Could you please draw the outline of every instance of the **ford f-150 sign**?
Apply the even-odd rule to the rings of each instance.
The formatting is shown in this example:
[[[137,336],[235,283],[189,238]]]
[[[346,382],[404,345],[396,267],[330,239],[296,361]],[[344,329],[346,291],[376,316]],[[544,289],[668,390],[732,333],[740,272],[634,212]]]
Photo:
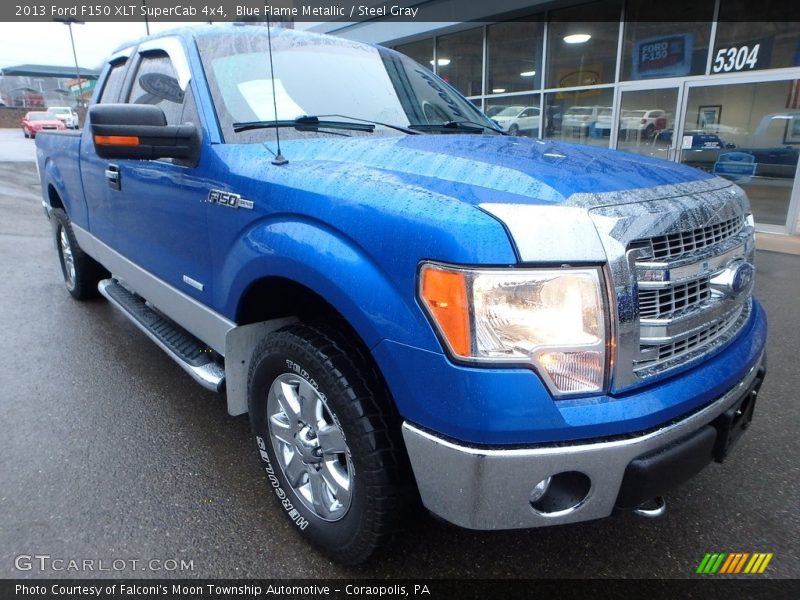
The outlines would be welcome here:
[[[118,51],[106,63],[82,132],[40,133],[36,141],[43,196],[68,292],[79,301],[100,292],[202,386],[225,394],[230,415],[249,415],[269,494],[296,529],[338,562],[360,563],[386,542],[415,503],[457,526],[484,530],[538,527],[606,517],[619,507],[654,516],[664,511],[663,494],[714,461],[721,461],[750,422],[765,369],[766,319],[753,293],[754,225],[748,201],[741,189],[726,179],[674,163],[584,146],[509,136],[439,77],[394,51],[322,35],[266,28],[217,26],[185,29],[142,40]]]

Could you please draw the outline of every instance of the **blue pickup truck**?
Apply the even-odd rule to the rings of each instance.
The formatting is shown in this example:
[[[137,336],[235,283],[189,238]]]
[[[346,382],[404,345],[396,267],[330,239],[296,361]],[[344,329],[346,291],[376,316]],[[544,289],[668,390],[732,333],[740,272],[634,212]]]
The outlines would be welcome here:
[[[765,369],[766,319],[753,294],[754,225],[747,197],[737,185],[705,172],[655,159],[571,144],[508,136],[449,85],[410,59],[386,48],[289,30],[230,26],[190,28],[147,38],[119,50],[105,63],[83,132],[37,135],[37,158],[43,196],[67,290],[79,301],[99,292],[201,385],[225,394],[229,415],[249,415],[268,490],[294,527],[337,561],[357,564],[383,545],[420,501],[432,514],[462,527],[485,530],[539,527],[607,517],[619,508],[654,517],[664,512],[663,494],[714,461],[721,462],[750,422]]]

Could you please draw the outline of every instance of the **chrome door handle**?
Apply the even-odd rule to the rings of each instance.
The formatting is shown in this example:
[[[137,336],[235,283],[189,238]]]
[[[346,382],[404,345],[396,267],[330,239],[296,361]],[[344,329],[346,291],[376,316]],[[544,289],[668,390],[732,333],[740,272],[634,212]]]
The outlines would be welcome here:
[[[109,164],[105,171],[105,176],[107,179],[110,187],[115,190],[121,190],[121,183],[119,167],[117,165]]]

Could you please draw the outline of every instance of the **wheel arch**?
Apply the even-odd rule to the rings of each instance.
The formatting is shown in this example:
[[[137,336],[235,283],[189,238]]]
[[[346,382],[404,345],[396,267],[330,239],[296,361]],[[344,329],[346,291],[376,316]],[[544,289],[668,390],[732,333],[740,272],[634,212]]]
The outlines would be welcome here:
[[[345,315],[319,293],[310,287],[293,279],[282,276],[264,276],[250,283],[239,301],[236,313],[236,327],[226,336],[226,384],[228,411],[232,416],[247,413],[246,380],[252,350],[262,337],[275,330],[299,321],[315,325],[343,337],[355,347],[362,360],[366,361],[367,366],[390,404],[390,409],[397,412],[397,406],[381,369],[362,333],[347,319]]]
[[[275,321],[289,319],[323,322],[333,321],[351,335],[380,374],[395,406],[400,406],[395,391],[386,384],[392,366],[374,357],[372,350],[386,338],[434,351],[440,346],[430,324],[414,298],[417,273],[389,272],[349,237],[316,221],[286,217],[258,224],[250,229],[228,254],[219,270],[215,292],[220,311],[238,324],[225,340],[226,378],[229,393],[228,408],[230,415],[241,414],[246,411],[239,377],[228,377],[228,364],[238,371],[248,360],[256,339],[269,333]],[[237,359],[228,361],[230,351],[235,348]],[[239,390],[231,397],[231,385]]]
[[[360,351],[374,363],[367,341],[342,313],[321,295],[308,286],[293,279],[281,276],[266,276],[253,281],[246,289],[238,305],[235,321],[237,325],[242,326],[281,319],[296,319],[303,322],[327,325],[338,330],[354,343],[358,344]]]
[[[64,205],[60,195],[53,184],[49,183],[47,187],[47,195],[49,203],[50,209],[59,209],[63,210],[67,212]]]

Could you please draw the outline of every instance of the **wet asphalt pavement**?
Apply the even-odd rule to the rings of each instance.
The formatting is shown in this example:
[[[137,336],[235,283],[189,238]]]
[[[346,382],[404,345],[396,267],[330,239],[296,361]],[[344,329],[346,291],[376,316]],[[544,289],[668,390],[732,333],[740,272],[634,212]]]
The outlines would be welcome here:
[[[0,462],[0,577],[109,576],[98,572],[70,573],[15,569],[15,556],[47,553],[52,558],[141,561],[135,569],[126,568],[115,575],[131,577],[401,577],[574,578],[593,577],[670,578],[691,577],[706,552],[774,552],[766,577],[800,577],[800,462],[799,425],[800,257],[759,251],[757,289],[770,318],[769,373],[759,398],[753,425],[725,464],[712,466],[667,496],[668,514],[659,520],[646,520],[627,513],[597,522],[517,532],[473,532],[449,526],[421,514],[397,543],[366,566],[345,570],[308,548],[267,495],[266,482],[250,438],[247,418],[227,416],[223,397],[204,391],[104,300],[76,303],[64,290],[48,223],[43,213],[33,163],[0,163]],[[141,570],[141,564],[151,560],[193,561],[191,571]]]

